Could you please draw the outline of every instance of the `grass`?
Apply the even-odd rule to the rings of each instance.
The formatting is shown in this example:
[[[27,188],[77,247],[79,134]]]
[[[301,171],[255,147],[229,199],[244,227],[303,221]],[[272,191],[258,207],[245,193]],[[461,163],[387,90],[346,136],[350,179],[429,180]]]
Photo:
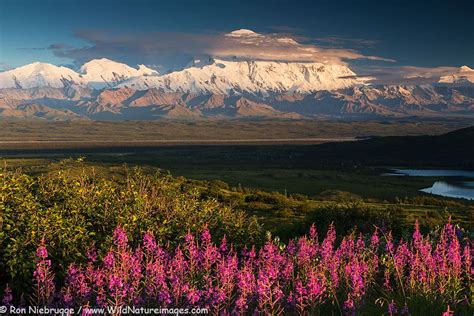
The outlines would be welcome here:
[[[222,121],[207,120],[195,122],[161,120],[157,122],[138,122],[134,121],[118,122],[96,122],[92,121],[64,122],[42,122],[34,121],[2,122],[2,134],[0,135],[1,149],[46,148],[74,148],[80,146],[94,147],[129,146],[136,146],[140,144],[144,146],[149,146],[151,142],[166,140],[208,141],[213,142],[238,140],[269,139],[303,139],[326,138],[333,139],[372,136],[441,134],[462,127],[468,126],[470,122],[458,121],[429,122],[421,123],[408,120],[404,121],[366,122],[355,122],[315,120],[264,120],[256,121],[234,120]],[[79,144],[74,142],[84,142]]]
[[[392,200],[396,197],[402,198],[417,195],[420,189],[430,186],[435,178],[413,177],[383,177],[379,175],[386,171],[382,168],[362,167],[355,168],[347,167],[328,169],[320,169],[316,166],[297,166],[290,164],[286,167],[279,161],[271,158],[281,154],[278,149],[272,152],[272,147],[265,147],[270,151],[259,157],[255,151],[245,152],[245,148],[236,147],[232,148],[222,148],[213,146],[208,148],[204,147],[182,148],[166,148],[152,152],[140,152],[121,154],[105,154],[89,153],[84,159],[89,166],[103,167],[102,172],[114,175],[114,170],[124,164],[132,166],[137,165],[148,168],[159,168],[169,171],[174,175],[197,180],[221,180],[232,186],[241,186],[270,191],[293,193],[301,193],[312,197],[316,197],[328,190],[337,190],[350,192],[363,198],[374,198],[382,200]],[[43,173],[49,170],[59,170],[64,163],[63,159],[68,155],[58,155],[50,157],[24,158],[4,158],[3,162],[12,168],[20,167],[30,173],[35,174]],[[75,154],[73,161],[83,154]]]
[[[284,240],[299,234],[304,234],[311,223],[316,222],[323,229],[333,221],[337,221],[340,229],[347,232],[353,229],[370,231],[373,223],[391,222],[398,230],[399,235],[409,230],[417,219],[426,227],[431,229],[447,221],[450,216],[458,223],[469,229],[473,227],[472,215],[474,211],[474,203],[452,199],[437,198],[417,191],[421,188],[429,186],[437,178],[423,177],[384,177],[379,175],[385,170],[378,168],[338,169],[328,170],[267,168],[262,170],[259,165],[249,165],[245,168],[238,164],[232,167],[229,161],[224,161],[220,164],[215,164],[213,168],[199,165],[189,166],[185,161],[171,160],[169,155],[156,157],[151,165],[152,156],[143,155],[144,162],[140,164],[146,174],[156,172],[156,165],[165,164],[164,169],[171,170],[174,176],[185,176],[191,184],[202,191],[203,196],[214,198],[226,205],[256,217],[265,230],[279,236]],[[110,161],[99,155],[85,158],[72,158],[64,160],[57,158],[20,158],[4,160],[8,168],[21,168],[24,172],[35,175],[67,170],[72,174],[80,175],[84,173],[109,178],[122,178],[126,175],[123,166],[115,161],[116,156]],[[208,156],[204,152],[200,159],[206,160]],[[137,164],[137,157],[133,156],[132,161]]]

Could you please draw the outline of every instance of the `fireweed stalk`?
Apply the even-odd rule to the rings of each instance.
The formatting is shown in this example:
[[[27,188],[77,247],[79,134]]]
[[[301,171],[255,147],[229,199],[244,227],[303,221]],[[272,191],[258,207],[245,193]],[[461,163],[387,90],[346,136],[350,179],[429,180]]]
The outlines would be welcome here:
[[[130,246],[126,232],[122,227],[117,227],[113,233],[113,245],[100,261],[93,247],[87,253],[87,264],[71,264],[67,270],[64,285],[55,284],[45,240],[38,246],[36,254],[36,268],[33,274],[34,288],[30,297],[33,304],[42,306],[93,307],[113,306],[184,307],[206,307],[214,314],[246,314],[259,313],[277,315],[292,313],[301,314],[318,314],[337,313],[349,315],[368,313],[395,315],[421,315],[427,312],[450,315],[454,312],[469,313],[472,309],[472,250],[469,239],[461,240],[454,225],[447,223],[437,238],[421,235],[417,222],[412,238],[395,243],[390,235],[377,228],[371,237],[345,235],[338,244],[335,228],[331,225],[325,238],[319,243],[315,226],[311,227],[309,234],[285,245],[269,238],[260,250],[253,246],[238,252],[223,238],[220,244],[213,244],[209,230],[205,226],[200,237],[187,233],[183,243],[173,249],[158,245],[152,233],[146,233],[140,245],[134,248]],[[15,300],[8,285],[4,292],[3,304],[9,305]]]

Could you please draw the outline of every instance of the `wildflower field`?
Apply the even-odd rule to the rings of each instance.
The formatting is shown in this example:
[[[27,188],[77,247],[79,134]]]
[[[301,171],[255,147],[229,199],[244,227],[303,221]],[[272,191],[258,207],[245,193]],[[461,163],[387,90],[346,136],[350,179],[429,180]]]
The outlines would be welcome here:
[[[0,292],[3,306],[33,306],[73,308],[115,307],[113,314],[119,314],[123,306],[178,308],[203,307],[214,315],[235,315],[258,314],[283,315],[473,315],[473,288],[472,241],[468,230],[449,220],[442,226],[422,230],[416,221],[409,232],[394,234],[390,223],[372,221],[373,217],[367,217],[372,231],[343,230],[337,233],[337,227],[346,227],[338,222],[322,227],[308,224],[306,235],[296,235],[287,241],[263,232],[256,218],[210,198],[185,181],[164,175],[147,176],[134,171],[124,179],[110,180],[95,176],[69,177],[62,173],[33,178],[20,172],[3,171],[0,178]]]

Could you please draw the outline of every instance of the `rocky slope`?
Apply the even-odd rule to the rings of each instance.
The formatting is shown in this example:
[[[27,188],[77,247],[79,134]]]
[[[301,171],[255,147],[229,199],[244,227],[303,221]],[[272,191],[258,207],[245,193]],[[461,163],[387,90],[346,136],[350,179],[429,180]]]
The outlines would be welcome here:
[[[24,118],[59,119],[68,120],[72,119],[143,120],[166,118],[194,119],[201,118],[282,118],[286,119],[301,118],[399,118],[416,116],[422,118],[474,117],[474,87],[448,87],[427,85],[425,86],[356,86],[343,89],[318,91],[310,93],[284,93],[272,92],[265,95],[256,95],[252,93],[231,94],[167,92],[159,88],[151,88],[144,90],[138,90],[127,87],[97,90],[77,87],[16,89],[0,89],[0,118]],[[45,107],[36,111],[31,110],[31,104]],[[38,114],[41,110],[51,113],[45,116]],[[66,111],[66,115],[54,111]]]

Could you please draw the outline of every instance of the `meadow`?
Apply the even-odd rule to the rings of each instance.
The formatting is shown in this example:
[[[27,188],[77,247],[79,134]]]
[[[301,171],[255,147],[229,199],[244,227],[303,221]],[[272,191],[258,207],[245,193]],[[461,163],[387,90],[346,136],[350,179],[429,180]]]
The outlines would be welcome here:
[[[269,314],[295,313],[300,314],[342,313],[424,315],[429,311],[441,314],[449,309],[466,316],[472,311],[470,232],[466,227],[472,227],[469,206],[459,202],[416,198],[391,203],[359,199],[339,194],[319,200],[299,194],[284,194],[240,187],[230,187],[224,182],[191,180],[147,169],[115,167],[113,176],[104,166],[86,164],[82,158],[59,161],[44,175],[29,175],[18,169],[3,169],[0,178],[1,195],[0,278],[4,288],[3,304],[20,304],[21,297],[34,306],[91,307],[103,306],[119,308],[124,306],[197,307],[210,308],[213,314],[258,312]]]
[[[87,307],[208,307],[212,314],[234,313],[299,314],[419,315],[452,313],[471,316],[473,309],[471,241],[473,236],[474,201],[436,197],[418,191],[443,177],[389,177],[381,175],[397,165],[372,165],[345,159],[327,160],[317,154],[319,146],[274,144],[214,145],[62,148],[3,148],[0,152],[2,164],[0,175],[0,291],[4,305],[28,304],[37,306],[78,308]]]
[[[417,122],[416,120],[353,121],[315,120],[241,120],[216,120],[188,121],[184,120],[134,121],[115,122],[111,121],[74,121],[57,122],[35,121],[0,121],[2,128],[0,139],[1,149],[34,149],[57,148],[66,149],[77,148],[134,147],[141,146],[148,147],[163,144],[222,144],[235,142],[240,143],[255,143],[276,141],[278,143],[318,143],[330,141],[353,139],[359,137],[405,135],[436,135],[472,125],[469,120],[451,120]]]

